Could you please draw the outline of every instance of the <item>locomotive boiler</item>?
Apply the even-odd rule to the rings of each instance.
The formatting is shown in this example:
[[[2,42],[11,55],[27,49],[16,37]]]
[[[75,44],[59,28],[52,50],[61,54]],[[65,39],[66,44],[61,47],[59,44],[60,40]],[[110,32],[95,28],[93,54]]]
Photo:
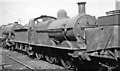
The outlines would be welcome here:
[[[76,16],[72,18],[69,18],[67,15],[66,11],[64,10],[59,10],[57,14],[57,20],[56,20],[49,24],[49,26],[44,30],[43,31],[47,30],[46,31],[46,34],[47,32],[49,39],[50,37],[50,41],[54,42],[54,44],[61,46],[66,46],[70,48],[74,48],[74,47],[78,49],[83,48],[78,46],[80,45],[77,45],[80,43],[82,43],[83,47],[84,46],[85,40],[85,34],[84,29],[80,28],[83,26],[95,25],[96,24],[96,20],[95,17],[89,15],[85,13],[85,2],[81,2],[79,3],[78,4],[79,10],[79,14]],[[78,44],[75,44],[77,41],[78,43]]]

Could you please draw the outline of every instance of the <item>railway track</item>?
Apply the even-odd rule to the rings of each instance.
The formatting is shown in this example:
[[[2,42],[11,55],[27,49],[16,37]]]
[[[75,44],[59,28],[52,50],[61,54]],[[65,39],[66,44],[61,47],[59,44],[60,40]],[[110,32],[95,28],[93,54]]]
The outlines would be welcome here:
[[[1,55],[6,57],[12,61],[13,62],[17,63],[19,65],[24,66],[22,67],[28,70],[33,71],[35,71],[33,70],[35,69],[30,66],[16,59],[11,56],[7,55],[3,53],[0,53]],[[11,64],[2,63],[1,67],[1,71],[2,69],[4,71],[5,67],[5,65],[9,65]]]
[[[0,67],[1,71],[3,69],[15,69],[9,65],[12,65],[13,63],[17,63],[17,67],[19,64],[19,66],[23,66],[21,67],[15,68],[18,70],[19,69],[23,70],[21,69],[25,70],[23,69],[27,70],[26,69],[31,71],[42,70],[54,70],[52,71],[61,70],[66,70],[62,67],[57,65],[51,64],[43,60],[33,59],[30,58],[25,55],[21,54],[22,53],[14,52],[10,51],[3,48],[0,48],[0,57],[3,57],[1,58],[2,60],[1,64],[2,63],[1,65],[0,63],[1,66]],[[12,64],[11,62],[12,60]],[[69,71],[68,69],[67,71]]]

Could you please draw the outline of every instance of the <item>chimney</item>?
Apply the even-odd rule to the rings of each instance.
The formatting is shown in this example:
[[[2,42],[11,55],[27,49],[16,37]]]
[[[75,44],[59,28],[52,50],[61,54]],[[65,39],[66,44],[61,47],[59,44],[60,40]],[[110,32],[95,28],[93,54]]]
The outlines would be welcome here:
[[[116,0],[115,3],[115,10],[120,10],[120,1]]]
[[[85,6],[86,2],[80,2],[76,3],[78,4],[78,12],[79,14],[86,13],[85,10]]]
[[[118,0],[115,0],[115,10],[119,9],[118,8]]]

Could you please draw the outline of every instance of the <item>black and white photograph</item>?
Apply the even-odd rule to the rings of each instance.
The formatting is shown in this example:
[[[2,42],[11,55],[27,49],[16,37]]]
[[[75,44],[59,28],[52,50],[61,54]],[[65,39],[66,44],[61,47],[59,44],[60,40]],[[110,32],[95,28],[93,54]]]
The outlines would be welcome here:
[[[0,71],[120,71],[120,0],[0,0]]]

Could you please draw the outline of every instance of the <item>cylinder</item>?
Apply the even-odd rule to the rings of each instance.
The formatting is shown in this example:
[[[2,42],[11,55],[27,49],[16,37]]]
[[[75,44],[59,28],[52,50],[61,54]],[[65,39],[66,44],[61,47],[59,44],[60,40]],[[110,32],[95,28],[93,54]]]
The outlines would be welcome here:
[[[79,2],[77,3],[78,5],[78,14],[86,13],[85,10],[85,6],[86,2]]]

